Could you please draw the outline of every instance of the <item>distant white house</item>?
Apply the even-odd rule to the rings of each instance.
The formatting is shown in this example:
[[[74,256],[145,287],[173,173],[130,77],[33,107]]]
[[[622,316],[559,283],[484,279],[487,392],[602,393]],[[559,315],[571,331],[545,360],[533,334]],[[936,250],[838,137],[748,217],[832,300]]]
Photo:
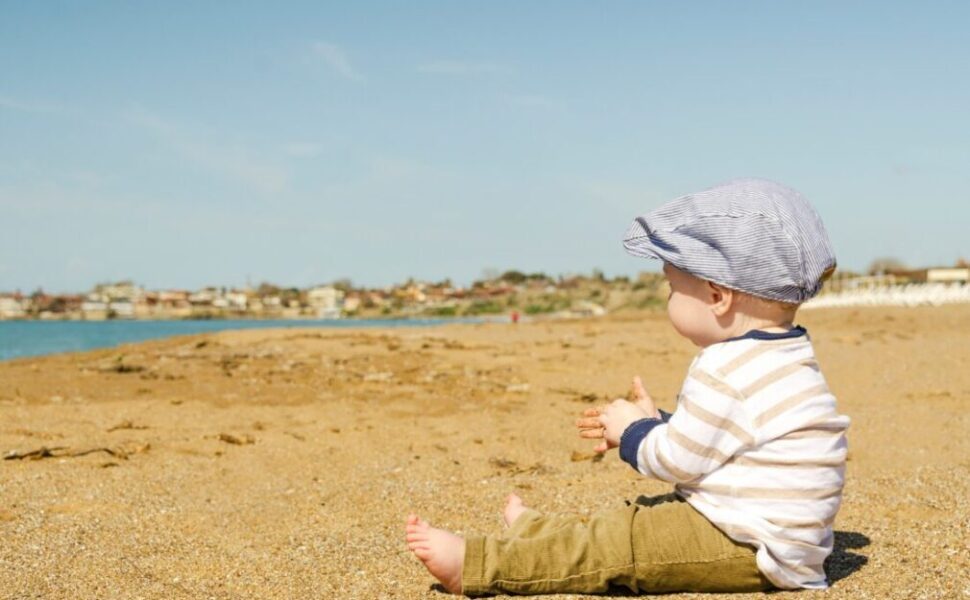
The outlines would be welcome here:
[[[307,301],[309,306],[316,314],[320,318],[339,318],[341,315],[344,292],[332,286],[318,286],[307,291]]]
[[[136,302],[142,298],[145,294],[145,290],[141,287],[130,281],[121,281],[123,282],[100,284],[96,286],[93,293],[100,295],[102,300],[107,302],[125,300],[132,302]]]
[[[82,302],[80,307],[82,316],[85,320],[102,320],[107,318],[108,308],[108,303],[102,294],[97,292],[93,292],[88,294]]]
[[[116,318],[130,319],[135,317],[135,304],[130,300],[126,298],[111,301],[107,306],[108,314]]]
[[[196,291],[188,295],[188,301],[193,305],[202,306],[213,305],[215,300],[217,300],[220,296],[219,291],[215,288],[204,288],[204,289]]]
[[[970,268],[956,267],[951,268],[931,268],[927,270],[926,279],[927,283],[946,283],[959,282],[966,283],[970,282]]]
[[[12,319],[23,318],[26,314],[24,303],[18,298],[11,296],[0,296],[0,319]]]
[[[228,306],[234,309],[244,311],[246,310],[248,303],[248,298],[246,292],[235,291],[231,291],[226,293],[224,297],[227,302]]]
[[[163,290],[158,292],[157,299],[159,303],[168,306],[184,306],[189,300],[189,292],[182,290]]]

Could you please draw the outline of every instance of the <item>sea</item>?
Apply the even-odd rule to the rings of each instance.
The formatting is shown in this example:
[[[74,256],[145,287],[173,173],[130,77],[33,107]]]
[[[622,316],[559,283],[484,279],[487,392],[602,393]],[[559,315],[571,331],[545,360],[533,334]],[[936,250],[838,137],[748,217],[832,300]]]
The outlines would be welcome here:
[[[0,321],[0,360],[112,347],[122,344],[182,335],[232,330],[268,328],[322,328],[326,329],[378,327],[382,328],[405,327],[427,327],[456,322],[478,322],[482,319],[447,318],[443,319],[372,319],[269,320],[125,320],[87,321]]]

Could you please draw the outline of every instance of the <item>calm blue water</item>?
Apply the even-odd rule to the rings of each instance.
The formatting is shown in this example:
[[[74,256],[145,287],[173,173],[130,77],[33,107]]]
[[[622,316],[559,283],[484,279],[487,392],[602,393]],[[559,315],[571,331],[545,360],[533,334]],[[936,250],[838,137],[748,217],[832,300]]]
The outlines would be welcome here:
[[[275,328],[302,328],[399,327],[427,326],[462,321],[455,319],[401,319],[397,320],[200,320],[152,321],[0,321],[0,360],[70,351],[77,351],[116,346],[120,344],[180,335],[236,329]],[[463,322],[475,322],[475,318]]]

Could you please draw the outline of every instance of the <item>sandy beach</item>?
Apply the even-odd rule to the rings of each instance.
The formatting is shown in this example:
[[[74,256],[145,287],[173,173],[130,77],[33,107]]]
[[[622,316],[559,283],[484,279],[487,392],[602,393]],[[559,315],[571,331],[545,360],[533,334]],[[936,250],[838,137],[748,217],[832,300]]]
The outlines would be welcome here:
[[[103,350],[0,363],[0,453],[11,457],[0,464],[0,598],[446,598],[403,544],[403,518],[414,509],[434,524],[462,532],[499,533],[504,499],[513,490],[540,511],[586,513],[642,495],[664,494],[670,486],[641,479],[612,453],[594,461],[590,443],[577,438],[572,422],[582,409],[627,393],[630,376],[640,374],[661,408],[670,409],[695,348],[674,333],[661,311],[585,320],[387,330],[254,330],[182,337]],[[802,312],[799,320],[811,332],[824,375],[852,423],[845,503],[836,523],[836,549],[827,566],[834,585],[825,598],[967,598],[970,588],[970,304],[936,308],[828,309]],[[774,598],[810,597],[810,593],[777,593]]]

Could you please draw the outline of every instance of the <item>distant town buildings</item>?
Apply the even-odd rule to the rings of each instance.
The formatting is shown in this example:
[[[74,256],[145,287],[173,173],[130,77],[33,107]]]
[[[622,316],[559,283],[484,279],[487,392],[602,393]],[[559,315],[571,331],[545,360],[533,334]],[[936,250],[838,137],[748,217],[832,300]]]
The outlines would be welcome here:
[[[530,274],[511,271],[476,281],[469,287],[454,286],[451,281],[425,282],[412,280],[384,288],[355,288],[346,280],[304,289],[284,288],[265,283],[256,288],[207,287],[197,290],[149,290],[131,281],[98,284],[86,294],[51,295],[39,290],[29,295],[20,292],[0,293],[0,320],[33,319],[101,320],[112,319],[189,319],[210,318],[333,319],[345,317],[438,317],[522,314],[520,315],[599,316],[619,309],[661,307],[669,289],[660,273],[641,273],[637,278],[617,277],[609,280],[601,274],[551,277],[541,273]],[[970,296],[970,267],[963,260],[955,266],[920,269],[886,268],[871,276],[839,272],[824,285],[823,294],[848,294],[847,298],[877,298],[880,303],[896,297],[901,287],[910,287],[907,297],[923,303],[921,292],[912,290],[913,286],[931,286],[928,303],[942,297],[948,302]],[[827,303],[844,302],[833,297]],[[820,307],[826,302],[813,302]]]
[[[0,295],[0,319],[18,319],[23,318],[27,315],[23,299],[19,294],[15,295]]]
[[[926,270],[926,281],[930,283],[948,283],[957,282],[967,284],[970,280],[970,268],[964,267],[954,267],[952,268],[932,268]]]
[[[340,318],[343,310],[343,306],[344,292],[332,286],[318,286],[307,291],[307,299],[309,307],[315,312],[315,316],[322,319],[329,319]]]

